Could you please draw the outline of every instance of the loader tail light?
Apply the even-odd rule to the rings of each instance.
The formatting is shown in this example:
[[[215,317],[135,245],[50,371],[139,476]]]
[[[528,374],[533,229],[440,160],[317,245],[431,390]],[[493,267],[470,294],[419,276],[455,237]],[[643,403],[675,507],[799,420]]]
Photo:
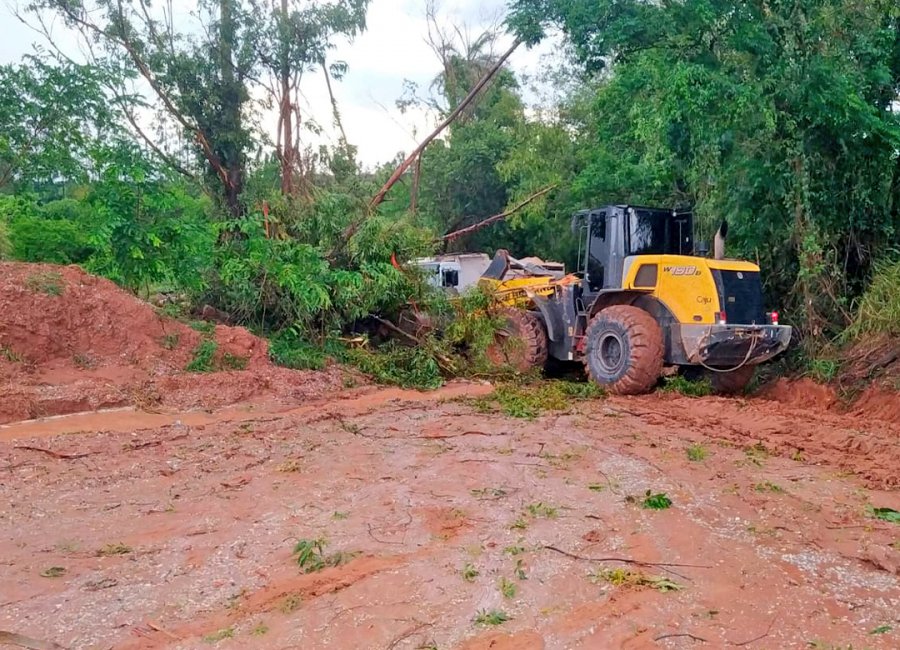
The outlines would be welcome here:
[[[727,323],[727,319],[726,312],[721,310],[718,314],[717,318],[719,326],[720,325],[726,325]]]
[[[771,325],[779,325],[779,314],[777,311],[773,311],[769,313],[769,320]]]

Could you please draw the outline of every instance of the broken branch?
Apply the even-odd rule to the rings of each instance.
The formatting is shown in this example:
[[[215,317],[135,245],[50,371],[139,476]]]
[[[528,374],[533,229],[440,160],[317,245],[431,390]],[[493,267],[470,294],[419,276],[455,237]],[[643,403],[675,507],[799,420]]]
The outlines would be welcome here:
[[[584,561],[599,562],[617,562],[641,566],[662,568],[667,567],[698,568],[714,568],[709,565],[704,565],[680,563],[663,563],[638,560],[632,558],[614,557],[595,558],[577,555],[550,545],[544,545],[544,549],[553,551],[571,558]]]
[[[69,454],[38,447],[26,445],[18,445],[13,448],[19,449],[35,451],[44,453],[58,459],[76,459],[88,456],[99,452],[89,452]]]
[[[496,215],[487,218],[471,226],[466,227],[444,235],[437,241],[450,241],[502,220],[513,214],[538,198],[558,186],[554,184],[544,188],[528,197],[512,208]]]

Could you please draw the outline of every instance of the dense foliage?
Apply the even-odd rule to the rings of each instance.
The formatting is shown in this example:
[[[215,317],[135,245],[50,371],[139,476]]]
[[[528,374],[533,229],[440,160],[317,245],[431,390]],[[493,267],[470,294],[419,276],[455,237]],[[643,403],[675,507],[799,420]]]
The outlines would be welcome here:
[[[568,224],[573,210],[615,201],[693,208],[698,217],[698,239],[709,239],[722,217],[730,221],[730,254],[760,262],[766,278],[767,300],[797,326],[809,352],[846,333],[897,332],[896,250],[900,221],[900,10],[892,0],[816,0],[649,2],[642,0],[512,0],[507,28],[529,45],[552,30],[563,35],[569,56],[562,67],[529,82],[561,90],[552,102],[528,107],[522,81],[506,65],[410,168],[375,211],[368,203],[397,161],[372,171],[359,168],[332,95],[337,142],[316,152],[302,142],[306,130],[320,128],[294,101],[304,78],[314,74],[337,83],[347,66],[330,58],[336,38],[351,39],[366,28],[367,0],[257,2],[253,0],[203,0],[193,18],[203,26],[203,39],[147,0],[77,2],[38,0],[31,11],[59,16],[91,45],[89,63],[79,66],[61,56],[28,57],[17,65],[0,66],[0,258],[81,264],[141,294],[173,290],[273,336],[272,355],[291,367],[321,367],[326,353],[346,355],[375,375],[400,383],[434,384],[442,373],[458,372],[461,358],[477,371],[480,351],[490,337],[490,317],[483,303],[453,304],[425,289],[416,274],[392,265],[437,251],[437,237],[513,207],[543,187],[554,190],[494,225],[449,243],[453,250],[486,251],[507,247],[516,256],[536,255],[573,264],[577,255]],[[430,88],[407,87],[397,106],[425,106],[439,119],[448,116],[496,60],[497,32],[458,43],[459,30],[441,29],[432,11],[432,43],[439,72]],[[368,316],[393,316],[408,303],[426,307],[442,322],[457,309],[455,324],[415,349],[395,346],[382,358],[355,344],[348,353],[334,341],[348,333],[373,332]],[[275,133],[261,128],[260,109],[278,113]]]
[[[863,287],[874,262],[896,241],[900,220],[900,116],[896,104],[900,82],[900,7],[890,0],[866,2],[851,0],[797,0],[769,2],[703,0],[685,3],[654,3],[632,0],[516,0],[510,23],[523,38],[536,42],[550,25],[562,29],[571,41],[586,84],[596,88],[579,149],[580,165],[572,189],[582,202],[605,200],[685,205],[707,220],[707,233],[720,217],[730,220],[737,254],[759,261],[768,274],[770,297],[790,307],[794,322],[814,338],[834,335],[848,320],[851,301]]]

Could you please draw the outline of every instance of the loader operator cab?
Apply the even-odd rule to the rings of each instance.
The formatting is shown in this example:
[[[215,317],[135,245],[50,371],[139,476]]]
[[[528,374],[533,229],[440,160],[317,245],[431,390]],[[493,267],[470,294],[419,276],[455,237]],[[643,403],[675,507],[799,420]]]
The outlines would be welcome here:
[[[573,218],[573,231],[579,241],[578,269],[582,274],[586,289],[590,294],[606,289],[619,289],[622,285],[625,258],[636,255],[694,255],[693,216],[690,212],[681,212],[655,208],[617,205],[577,212]]]

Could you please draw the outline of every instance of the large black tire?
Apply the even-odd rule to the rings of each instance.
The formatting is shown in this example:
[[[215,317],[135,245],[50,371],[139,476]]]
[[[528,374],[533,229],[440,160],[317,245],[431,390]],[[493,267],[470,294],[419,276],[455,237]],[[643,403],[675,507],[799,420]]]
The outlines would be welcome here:
[[[661,329],[655,319],[647,312],[637,307],[626,305],[616,305],[605,308],[592,318],[587,328],[584,363],[590,378],[613,394],[630,395],[648,392],[656,383],[662,371],[664,352],[664,342]]]
[[[496,334],[494,343],[487,349],[486,354],[489,360],[497,366],[505,365],[520,373],[525,373],[535,368],[542,368],[547,361],[548,353],[548,338],[542,321],[535,313],[517,309],[504,309],[501,316],[504,321],[503,326]]]
[[[713,393],[720,395],[733,395],[742,394],[753,378],[755,371],[755,366],[751,365],[745,365],[738,369],[727,372],[717,372],[707,371],[710,381],[712,387]]]

